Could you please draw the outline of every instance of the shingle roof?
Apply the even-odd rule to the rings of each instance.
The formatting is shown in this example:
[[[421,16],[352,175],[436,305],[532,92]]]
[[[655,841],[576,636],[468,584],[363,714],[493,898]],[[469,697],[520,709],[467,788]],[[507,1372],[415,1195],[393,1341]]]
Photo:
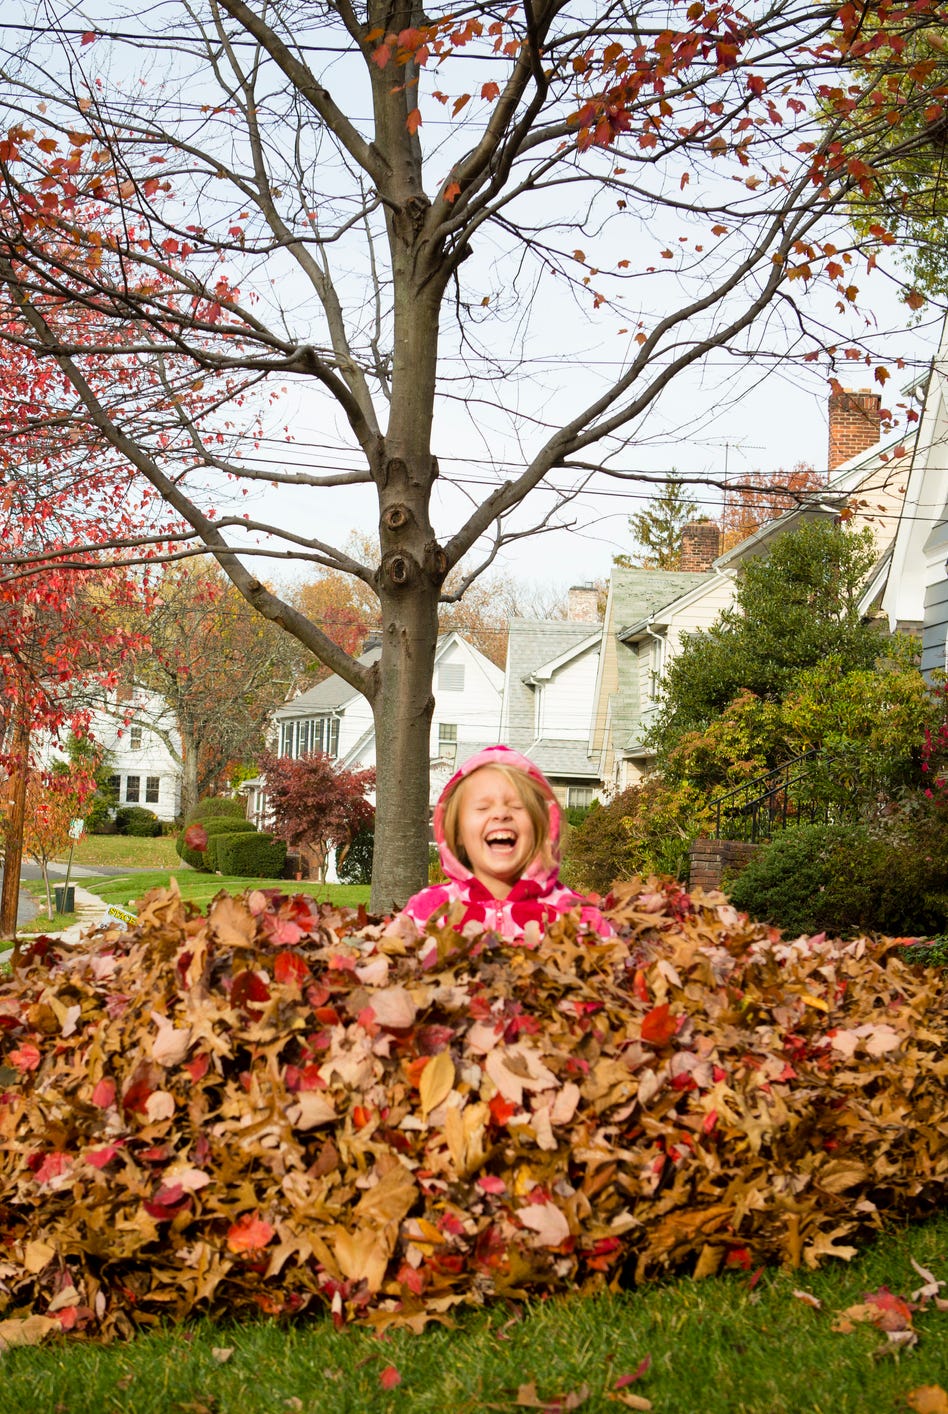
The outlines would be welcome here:
[[[608,628],[617,636],[624,630],[649,620],[700,585],[715,579],[713,572],[696,572],[626,569],[616,567],[612,575],[612,617]],[[640,735],[640,692],[638,656],[635,649],[618,643],[616,666],[619,687],[612,700],[612,739],[617,745]]]
[[[337,709],[359,694],[352,686],[337,674],[331,676],[295,697],[274,712],[274,719],[278,720],[327,712]],[[381,647],[374,647],[356,659],[360,665],[369,666],[378,660],[381,654]]]
[[[505,689],[508,695],[507,717],[508,727],[508,744],[527,751],[534,739],[534,694],[524,680],[548,663],[585,641],[597,630],[595,625],[566,620],[548,621],[512,619],[509,624],[507,672]]]
[[[599,764],[598,757],[594,760],[588,756],[585,743],[574,740],[545,738],[531,743],[525,753],[544,774],[553,778],[564,777],[578,778],[590,782],[599,782]]]

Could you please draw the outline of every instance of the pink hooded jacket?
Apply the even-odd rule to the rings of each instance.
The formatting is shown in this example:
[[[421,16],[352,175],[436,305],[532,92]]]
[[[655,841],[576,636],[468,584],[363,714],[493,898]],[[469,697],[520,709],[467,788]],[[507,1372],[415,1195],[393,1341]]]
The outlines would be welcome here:
[[[431,919],[441,925],[450,907],[458,899],[468,905],[457,927],[472,920],[512,941],[522,937],[527,923],[536,922],[541,932],[551,920],[573,910],[579,910],[581,924],[596,933],[611,937],[614,931],[597,908],[560,883],[556,864],[551,870],[535,857],[505,899],[496,899],[481,881],[450,850],[444,838],[443,820],[446,801],[464,778],[483,766],[517,767],[537,782],[548,802],[551,852],[558,862],[561,812],[548,781],[530,760],[508,746],[497,745],[481,750],[462,764],[443,789],[434,813],[434,833],[447,883],[432,885],[412,897],[401,912],[422,929]]]

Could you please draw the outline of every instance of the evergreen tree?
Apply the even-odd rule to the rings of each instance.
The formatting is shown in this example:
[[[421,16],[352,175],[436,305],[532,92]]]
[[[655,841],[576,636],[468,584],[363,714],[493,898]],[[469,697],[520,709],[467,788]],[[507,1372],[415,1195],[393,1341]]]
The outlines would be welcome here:
[[[674,469],[659,495],[651,500],[645,510],[629,517],[629,527],[643,553],[637,558],[621,555],[614,558],[614,565],[627,568],[637,566],[650,569],[674,570],[680,567],[683,529],[695,519],[699,503],[684,490],[684,483]]]

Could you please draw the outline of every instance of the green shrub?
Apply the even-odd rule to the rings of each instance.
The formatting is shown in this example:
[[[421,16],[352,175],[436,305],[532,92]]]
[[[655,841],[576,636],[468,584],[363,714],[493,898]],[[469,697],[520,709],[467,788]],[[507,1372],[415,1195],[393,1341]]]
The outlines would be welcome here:
[[[161,823],[153,812],[141,806],[134,805],[122,807],[116,812],[114,819],[114,829],[116,834],[137,837],[158,837],[161,833]]]
[[[200,801],[187,819],[186,824],[197,823],[207,824],[208,819],[219,817],[246,818],[246,802],[242,798],[228,797],[209,797]]]
[[[364,829],[355,836],[341,864],[337,870],[339,880],[346,883],[366,885],[371,884],[374,850],[374,830]]]
[[[281,878],[285,864],[287,849],[286,842],[256,831],[252,833],[239,833],[220,836],[217,854],[219,868],[222,874],[235,877],[264,878]]]
[[[208,843],[204,854],[207,870],[212,873],[221,869],[220,852],[221,842],[234,836],[258,832],[252,822],[223,817],[213,818],[203,823],[208,835]],[[212,825],[220,828],[210,829]]]
[[[782,831],[755,858],[728,889],[732,903],[756,920],[776,925],[789,935],[824,932],[843,937],[867,930],[892,935],[927,935],[944,929],[948,916],[944,845],[932,839],[929,825],[920,830],[894,821],[885,828],[865,824],[800,826]]]
[[[689,845],[699,830],[695,793],[683,785],[668,787],[655,778],[626,789],[606,803],[594,802],[582,823],[568,832],[563,853],[563,876],[568,885],[581,891],[607,894],[614,882],[638,875],[658,874],[686,878]]]

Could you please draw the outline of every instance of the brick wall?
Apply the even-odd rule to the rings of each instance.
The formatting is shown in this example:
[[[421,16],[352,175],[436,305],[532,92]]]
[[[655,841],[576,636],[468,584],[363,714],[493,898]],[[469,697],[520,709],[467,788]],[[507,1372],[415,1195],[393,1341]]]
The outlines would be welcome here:
[[[713,562],[720,554],[720,529],[713,521],[691,523],[683,527],[679,570],[689,572],[704,572],[710,569]]]
[[[761,846],[745,842],[705,838],[695,839],[690,851],[689,887],[707,890],[719,890],[725,872],[732,877],[741,873]]]
[[[880,439],[881,423],[881,395],[868,389],[835,391],[829,398],[829,426],[828,467],[831,472],[846,461],[875,444]]]

